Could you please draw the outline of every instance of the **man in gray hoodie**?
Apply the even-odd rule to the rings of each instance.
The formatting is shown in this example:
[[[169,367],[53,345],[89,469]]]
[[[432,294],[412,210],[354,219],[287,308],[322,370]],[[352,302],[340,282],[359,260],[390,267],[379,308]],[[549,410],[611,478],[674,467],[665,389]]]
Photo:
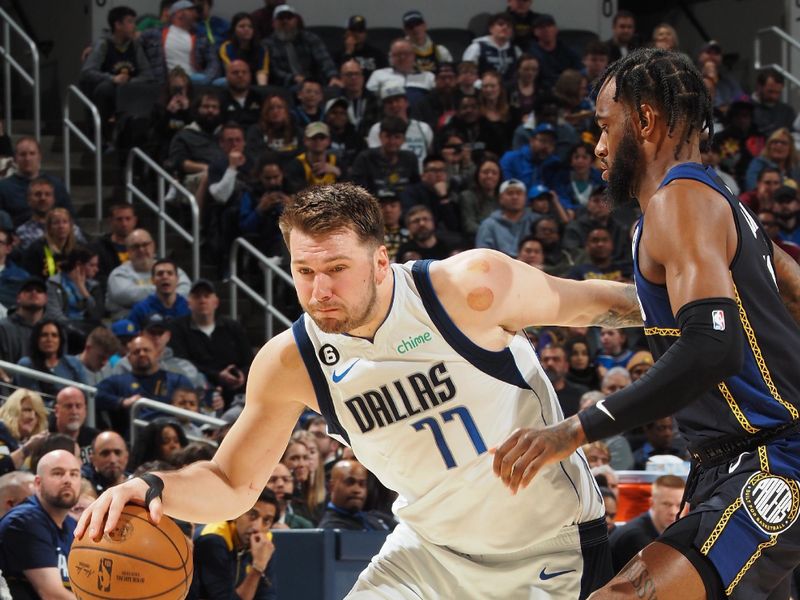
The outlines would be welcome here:
[[[532,227],[538,217],[527,208],[527,191],[524,183],[516,179],[509,179],[501,184],[500,189],[499,202],[500,208],[492,213],[479,226],[476,238],[476,247],[494,249],[502,252],[516,258],[520,240],[531,233]]]

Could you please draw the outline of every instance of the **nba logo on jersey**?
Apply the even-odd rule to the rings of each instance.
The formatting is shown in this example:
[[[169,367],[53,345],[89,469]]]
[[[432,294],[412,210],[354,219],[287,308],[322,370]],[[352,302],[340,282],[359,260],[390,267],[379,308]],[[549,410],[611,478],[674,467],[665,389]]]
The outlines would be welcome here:
[[[723,310],[713,310],[712,313],[712,321],[714,330],[723,331],[725,330],[725,318]]]

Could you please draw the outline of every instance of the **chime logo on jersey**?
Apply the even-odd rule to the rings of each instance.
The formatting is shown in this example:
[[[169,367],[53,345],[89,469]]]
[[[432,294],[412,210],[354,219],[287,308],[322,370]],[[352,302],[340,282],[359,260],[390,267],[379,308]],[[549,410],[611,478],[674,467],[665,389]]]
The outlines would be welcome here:
[[[712,322],[714,330],[723,331],[725,330],[725,320],[724,311],[720,310],[713,310],[712,313]]]
[[[741,495],[742,502],[753,522],[765,533],[769,535],[777,534],[789,528],[796,520],[800,511],[800,487],[796,481],[768,473],[758,472],[749,478],[742,490]]]

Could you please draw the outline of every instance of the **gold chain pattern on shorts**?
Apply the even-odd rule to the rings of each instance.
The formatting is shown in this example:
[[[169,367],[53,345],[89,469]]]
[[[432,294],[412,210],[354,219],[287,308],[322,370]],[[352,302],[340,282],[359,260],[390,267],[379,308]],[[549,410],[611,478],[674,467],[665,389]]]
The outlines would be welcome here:
[[[732,595],[732,591],[755,561],[759,558],[763,550],[775,545],[778,540],[778,535],[772,535],[769,540],[760,544],[759,545],[756,550],[739,572],[725,591],[726,596]]]
[[[715,527],[700,550],[703,555],[707,555],[710,550],[719,537],[735,511],[742,506],[742,501],[739,496],[731,505],[726,508]]]

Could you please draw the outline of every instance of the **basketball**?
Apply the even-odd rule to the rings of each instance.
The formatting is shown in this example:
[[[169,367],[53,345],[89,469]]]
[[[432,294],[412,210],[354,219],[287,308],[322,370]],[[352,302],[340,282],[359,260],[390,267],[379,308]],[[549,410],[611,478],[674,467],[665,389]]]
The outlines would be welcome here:
[[[125,506],[115,529],[96,542],[86,537],[74,542],[70,551],[68,561],[69,575],[73,593],[80,600],[110,599],[123,600],[181,600],[185,598],[191,585],[193,572],[192,554],[186,537],[173,520],[164,515],[158,526],[152,524],[144,507],[130,504]]]

